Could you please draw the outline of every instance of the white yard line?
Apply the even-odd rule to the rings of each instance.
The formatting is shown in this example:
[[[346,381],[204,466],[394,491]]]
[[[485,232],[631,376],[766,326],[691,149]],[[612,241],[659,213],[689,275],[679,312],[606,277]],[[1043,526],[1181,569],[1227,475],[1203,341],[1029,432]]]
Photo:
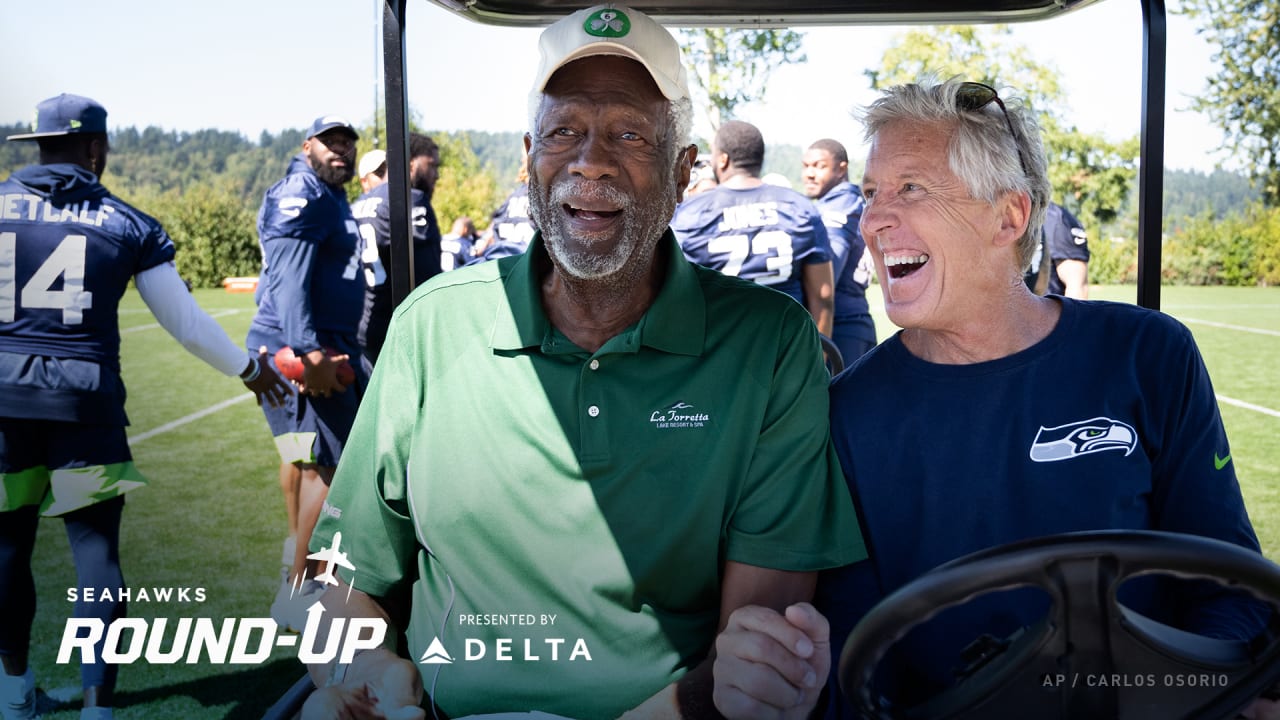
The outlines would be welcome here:
[[[1182,304],[1174,303],[1170,304],[1162,303],[1161,310],[1167,312],[1171,310],[1195,310],[1202,309],[1219,310],[1242,309],[1271,309],[1280,310],[1280,305],[1273,303],[1252,303],[1220,304]]]
[[[1280,331],[1269,330],[1216,322],[1187,317],[1178,318],[1185,323],[1193,323],[1206,325],[1212,327],[1241,331],[1271,336],[1280,337]]]
[[[1275,417],[1280,418],[1280,411],[1264,407],[1218,394],[1215,395],[1219,402],[1250,410]]]
[[[146,330],[160,328],[161,326],[157,323],[151,323],[122,329],[119,333],[124,334]],[[210,317],[216,318],[240,313],[242,309],[232,309],[225,309],[209,312]]]
[[[132,445],[172,430],[200,419],[247,400],[251,400],[255,397],[253,393],[245,393],[221,402],[150,430],[128,438],[128,443]]]

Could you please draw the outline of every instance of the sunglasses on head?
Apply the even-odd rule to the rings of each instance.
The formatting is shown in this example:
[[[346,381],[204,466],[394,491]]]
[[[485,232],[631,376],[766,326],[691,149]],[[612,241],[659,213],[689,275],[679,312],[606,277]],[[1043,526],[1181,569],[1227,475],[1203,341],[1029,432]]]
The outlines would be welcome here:
[[[958,109],[975,113],[993,102],[997,105],[1003,115],[1010,133],[1015,142],[1021,168],[1025,176],[1030,176],[1021,147],[1017,140],[1018,137],[1007,109],[994,87],[981,83],[967,81],[960,84],[956,94],[956,105]]]

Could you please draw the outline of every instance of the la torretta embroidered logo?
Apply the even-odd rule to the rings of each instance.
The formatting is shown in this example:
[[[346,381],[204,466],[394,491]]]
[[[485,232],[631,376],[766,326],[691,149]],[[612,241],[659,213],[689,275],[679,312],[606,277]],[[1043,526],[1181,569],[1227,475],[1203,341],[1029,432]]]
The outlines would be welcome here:
[[[706,413],[698,411],[693,405],[681,401],[673,404],[663,409],[652,411],[649,420],[654,427],[662,429],[699,428],[707,426],[710,421],[710,416]]]

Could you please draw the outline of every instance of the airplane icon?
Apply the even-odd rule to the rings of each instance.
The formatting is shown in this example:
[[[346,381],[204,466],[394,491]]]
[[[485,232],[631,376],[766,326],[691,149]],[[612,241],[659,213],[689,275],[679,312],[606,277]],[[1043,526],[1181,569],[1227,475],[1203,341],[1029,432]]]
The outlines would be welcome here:
[[[357,568],[349,561],[346,553],[339,551],[341,532],[335,532],[332,545],[320,551],[309,554],[307,558],[327,563],[323,572],[316,576],[315,579],[326,584],[339,585],[338,580],[332,575],[336,565],[346,568],[353,571]]]

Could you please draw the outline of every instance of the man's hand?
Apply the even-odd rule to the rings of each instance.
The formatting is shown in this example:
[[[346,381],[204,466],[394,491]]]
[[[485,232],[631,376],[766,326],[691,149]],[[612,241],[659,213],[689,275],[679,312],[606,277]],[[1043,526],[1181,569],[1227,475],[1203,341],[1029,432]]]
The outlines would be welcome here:
[[[742,718],[750,720],[803,720],[812,711],[826,682],[831,662],[829,627],[827,620],[810,603],[797,603],[787,607],[785,615],[761,606],[744,606],[733,612],[725,629],[717,638],[716,645],[714,703],[720,712],[732,720]]]
[[[425,713],[420,706],[423,692],[419,673],[414,664],[384,649],[379,648],[359,654],[351,665],[344,683],[335,686],[320,688],[309,696],[301,712],[301,720],[424,720]]]
[[[322,349],[317,349],[306,353],[300,357],[304,367],[303,377],[300,387],[301,391],[310,395],[328,397],[334,392],[342,393],[346,391],[346,386],[339,381],[337,375],[338,367],[341,363],[349,360],[349,356],[345,354],[330,356]]]
[[[255,394],[257,403],[261,405],[267,403],[274,407],[281,407],[284,403],[286,397],[293,392],[292,386],[275,372],[268,361],[266,345],[259,348],[259,356],[253,360],[258,363],[259,375],[251,381],[244,382],[245,386]]]

